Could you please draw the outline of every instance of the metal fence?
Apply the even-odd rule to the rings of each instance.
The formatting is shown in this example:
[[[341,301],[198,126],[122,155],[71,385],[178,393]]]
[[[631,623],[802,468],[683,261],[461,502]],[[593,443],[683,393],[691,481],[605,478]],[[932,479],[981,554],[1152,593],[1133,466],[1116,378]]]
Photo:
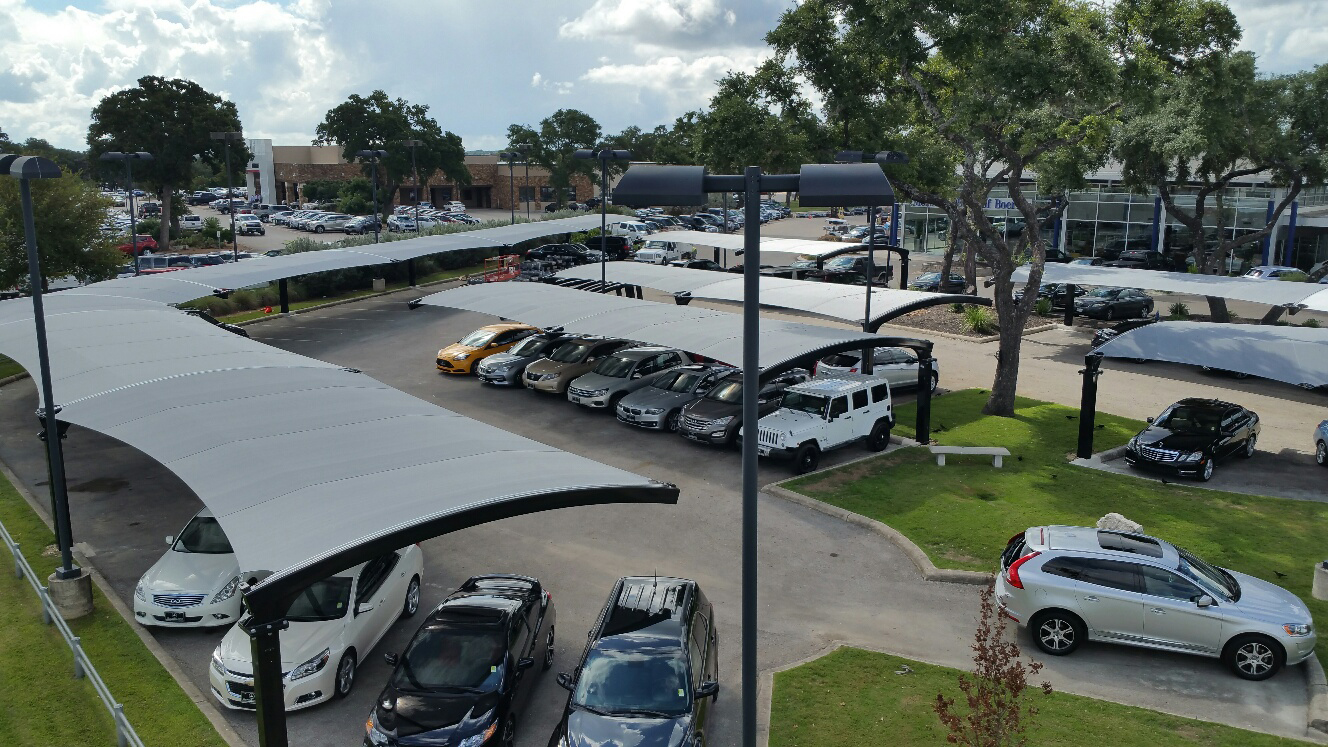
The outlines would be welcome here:
[[[39,578],[20,551],[20,546],[0,521],[0,536],[14,558],[16,578],[26,578],[40,599],[43,621],[48,624],[54,623],[73,653],[75,678],[80,679],[86,678],[90,680],[97,694],[110,713],[115,724],[118,747],[144,747],[143,743],[124,714],[122,705],[115,700],[107,686],[83,650],[80,638],[74,635],[53,604],[46,586],[41,585]]]

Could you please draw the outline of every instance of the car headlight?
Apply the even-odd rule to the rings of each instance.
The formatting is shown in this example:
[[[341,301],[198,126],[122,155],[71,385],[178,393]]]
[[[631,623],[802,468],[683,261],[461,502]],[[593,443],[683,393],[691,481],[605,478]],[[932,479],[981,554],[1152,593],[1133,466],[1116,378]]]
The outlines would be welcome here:
[[[496,733],[497,727],[497,720],[482,732],[463,739],[457,747],[480,747]]]
[[[138,600],[146,602],[147,600],[147,596],[145,586],[143,580],[140,580],[135,588],[135,596]]]
[[[470,353],[459,353],[454,355],[454,360],[465,360],[470,357]]]
[[[224,676],[225,672],[225,669],[220,652],[220,647],[214,649],[211,660],[211,666],[218,674]]]
[[[1201,451],[1196,451],[1188,454],[1184,457],[1183,461],[1187,463],[1195,463],[1201,461],[1205,454]]]
[[[322,670],[330,659],[330,648],[327,648],[314,657],[294,668],[288,674],[288,680],[295,681],[312,675]]]
[[[596,397],[600,397],[605,395],[608,393],[608,389],[598,389],[588,392],[589,396]]]
[[[728,416],[721,418],[710,421],[710,427],[723,427],[728,425],[734,420],[734,416]]]
[[[237,576],[229,581],[212,599],[210,603],[215,604],[229,599],[234,596],[241,578]]]
[[[1302,637],[1310,635],[1313,631],[1313,626],[1309,624],[1283,624],[1283,628],[1287,635],[1295,637]]]
[[[658,415],[664,412],[664,408],[648,408],[643,410],[643,414],[652,415]]]
[[[1138,449],[1138,436],[1131,438],[1127,445],[1127,447],[1133,450]]]

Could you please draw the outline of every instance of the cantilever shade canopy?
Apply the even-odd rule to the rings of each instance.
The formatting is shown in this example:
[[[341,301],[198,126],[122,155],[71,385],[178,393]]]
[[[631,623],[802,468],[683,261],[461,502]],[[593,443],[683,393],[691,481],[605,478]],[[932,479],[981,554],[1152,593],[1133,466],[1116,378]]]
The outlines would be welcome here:
[[[1097,349],[1108,357],[1157,360],[1239,372],[1309,388],[1328,386],[1328,329],[1242,324],[1220,324],[1196,322],[1158,322],[1118,335]]]
[[[1066,283],[1084,285],[1139,288],[1163,292],[1215,297],[1280,306],[1298,306],[1324,288],[1313,284],[1264,280],[1136,269],[1052,263],[1046,263],[1042,280],[1045,283]],[[1012,279],[1016,282],[1027,282],[1029,265],[1016,269]]]

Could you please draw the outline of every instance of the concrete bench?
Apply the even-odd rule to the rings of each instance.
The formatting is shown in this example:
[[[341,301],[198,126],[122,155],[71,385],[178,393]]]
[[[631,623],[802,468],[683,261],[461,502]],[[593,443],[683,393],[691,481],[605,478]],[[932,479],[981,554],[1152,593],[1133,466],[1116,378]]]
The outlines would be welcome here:
[[[1010,451],[1003,447],[972,447],[950,446],[929,446],[930,452],[936,456],[938,466],[944,466],[946,462],[946,455],[950,454],[959,455],[980,455],[993,457],[993,466],[1001,469],[1003,462],[1003,457],[1010,455]]]

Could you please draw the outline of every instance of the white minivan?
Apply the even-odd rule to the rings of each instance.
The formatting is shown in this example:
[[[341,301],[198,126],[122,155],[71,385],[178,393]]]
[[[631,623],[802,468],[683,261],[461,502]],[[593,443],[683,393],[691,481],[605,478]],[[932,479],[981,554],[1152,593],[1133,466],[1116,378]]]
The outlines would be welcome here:
[[[644,241],[652,233],[650,228],[646,223],[638,222],[624,221],[612,225],[610,228],[611,235],[628,236],[634,243]]]

